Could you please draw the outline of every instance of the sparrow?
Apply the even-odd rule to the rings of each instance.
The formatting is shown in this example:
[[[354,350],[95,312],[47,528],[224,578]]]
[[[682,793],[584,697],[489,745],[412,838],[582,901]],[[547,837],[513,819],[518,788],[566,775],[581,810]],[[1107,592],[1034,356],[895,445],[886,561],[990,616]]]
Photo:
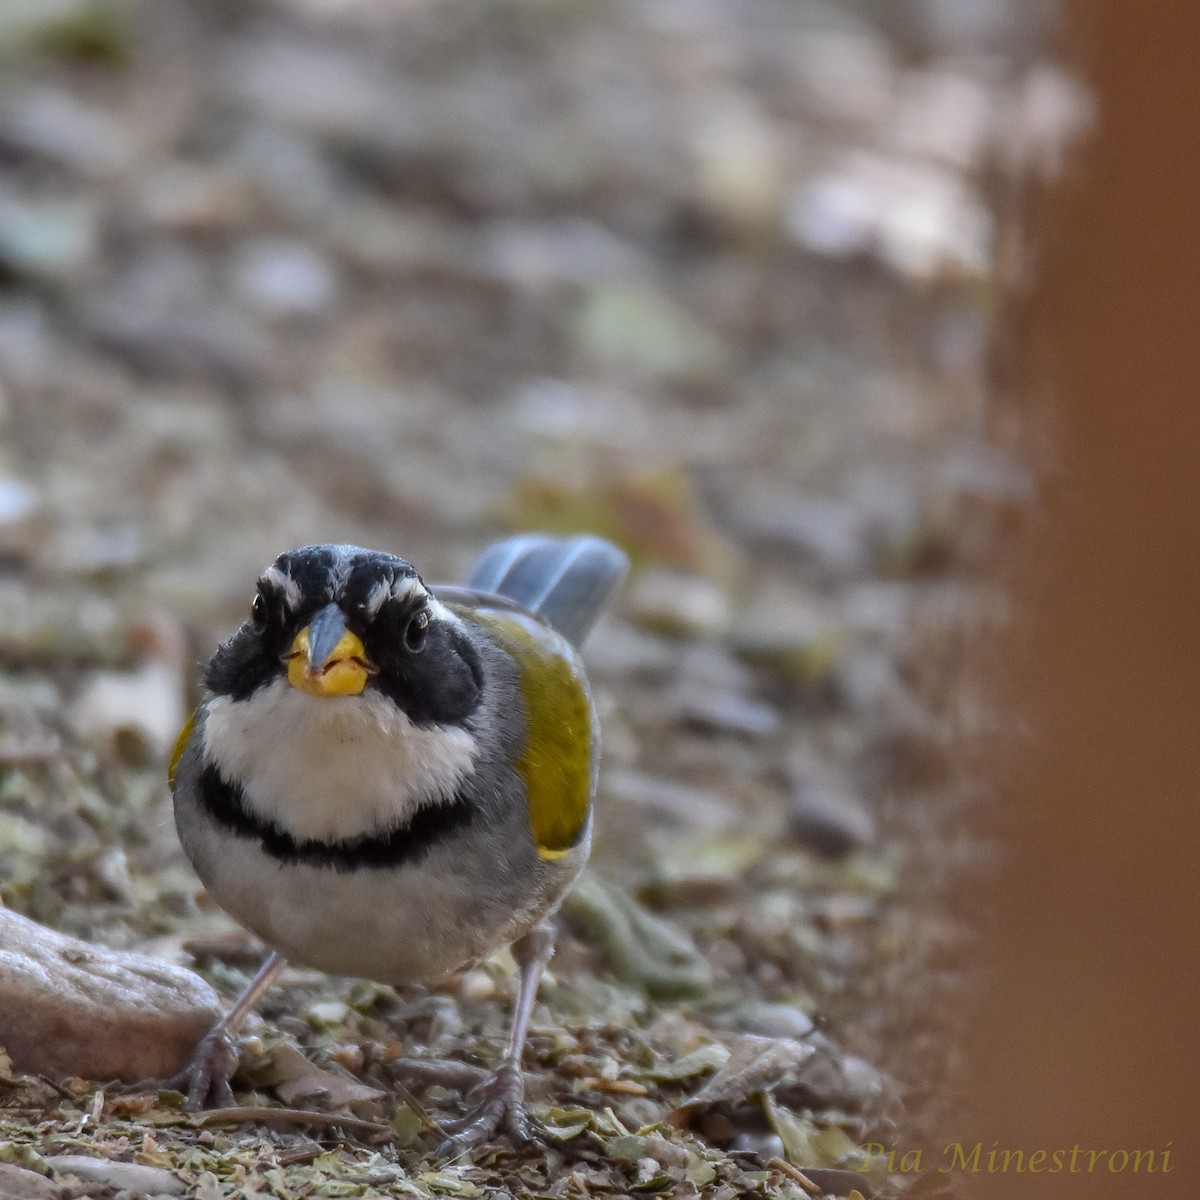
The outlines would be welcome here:
[[[212,657],[204,676],[208,694],[180,736],[169,771],[178,836],[207,891],[223,909],[272,948],[272,954],[232,1008],[202,1041],[178,1080],[193,1107],[232,1103],[233,1033],[287,963],[399,985],[436,982],[508,945],[520,970],[511,1031],[504,1057],[439,1151],[450,1154],[504,1133],[521,1142],[536,1139],[536,1126],[525,1110],[520,1063],[539,978],[554,949],[551,919],[588,859],[599,754],[598,724],[578,647],[619,588],[629,566],[624,552],[600,538],[523,535],[494,544],[479,557],[464,587],[428,586],[410,563],[394,554],[348,545],[310,545],[282,554],[260,575],[248,618]]]

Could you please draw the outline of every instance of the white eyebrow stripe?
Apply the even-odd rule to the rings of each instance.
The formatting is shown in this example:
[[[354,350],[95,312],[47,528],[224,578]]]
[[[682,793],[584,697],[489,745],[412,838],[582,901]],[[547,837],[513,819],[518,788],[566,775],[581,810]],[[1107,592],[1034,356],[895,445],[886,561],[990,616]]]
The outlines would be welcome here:
[[[393,600],[402,601],[419,596],[425,596],[425,589],[418,578],[411,576],[401,576],[391,585],[390,594]]]
[[[427,606],[432,618],[452,625],[462,625],[462,619],[431,594]]]
[[[287,607],[294,609],[298,608],[302,599],[301,589],[297,583],[277,566],[273,564],[263,573],[262,580],[271,584],[280,592]]]
[[[367,614],[373,617],[377,614],[391,594],[391,587],[387,580],[380,580],[371,589],[366,599],[365,606]]]

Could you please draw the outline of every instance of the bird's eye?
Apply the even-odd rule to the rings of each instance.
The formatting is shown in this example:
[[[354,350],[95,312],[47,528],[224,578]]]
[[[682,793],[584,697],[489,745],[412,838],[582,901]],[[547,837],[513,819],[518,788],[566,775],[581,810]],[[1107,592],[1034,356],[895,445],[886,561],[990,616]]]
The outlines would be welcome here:
[[[266,601],[262,593],[257,592],[252,603],[251,614],[252,625],[257,629],[260,630],[266,626],[268,613]]]
[[[428,611],[422,610],[410,619],[404,633],[404,640],[407,647],[411,652],[418,652],[424,648],[430,622]]]

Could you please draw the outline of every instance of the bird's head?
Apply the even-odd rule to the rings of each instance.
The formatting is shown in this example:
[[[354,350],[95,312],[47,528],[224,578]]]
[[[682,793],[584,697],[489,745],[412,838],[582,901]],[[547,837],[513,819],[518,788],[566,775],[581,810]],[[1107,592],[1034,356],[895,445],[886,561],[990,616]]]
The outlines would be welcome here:
[[[346,545],[312,545],[282,554],[260,577],[248,619],[215,654],[205,676],[211,692],[242,701],[281,677],[298,690],[316,698],[353,697],[374,689],[386,696],[418,724],[458,724],[476,708],[482,686],[481,660],[461,621],[431,594],[412,565],[397,556]]]

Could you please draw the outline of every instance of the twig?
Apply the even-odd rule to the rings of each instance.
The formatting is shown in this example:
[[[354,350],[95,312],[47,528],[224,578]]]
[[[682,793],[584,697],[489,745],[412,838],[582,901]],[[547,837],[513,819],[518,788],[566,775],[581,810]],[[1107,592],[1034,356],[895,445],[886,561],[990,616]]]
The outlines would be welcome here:
[[[778,1171],[792,1180],[810,1196],[820,1196],[824,1194],[823,1189],[819,1187],[801,1171],[793,1165],[778,1157],[773,1157],[766,1163],[767,1167]]]
[[[453,1060],[433,1059],[399,1058],[384,1064],[384,1070],[390,1076],[408,1080],[421,1087],[435,1084],[465,1092],[470,1090],[488,1078],[488,1072],[481,1068]]]
[[[237,1123],[247,1122],[318,1125],[328,1127],[337,1126],[376,1136],[394,1137],[394,1132],[390,1126],[353,1117],[311,1110],[257,1106],[236,1106],[206,1111],[195,1118],[196,1123],[202,1125],[226,1122]]]
[[[325,1147],[315,1143],[314,1144],[281,1154],[277,1156],[276,1162],[279,1167],[285,1167],[310,1163],[325,1152]]]
[[[395,1088],[400,1094],[400,1098],[414,1111],[427,1131],[431,1131],[444,1139],[447,1135],[437,1120],[416,1098],[405,1084],[396,1081]]]

